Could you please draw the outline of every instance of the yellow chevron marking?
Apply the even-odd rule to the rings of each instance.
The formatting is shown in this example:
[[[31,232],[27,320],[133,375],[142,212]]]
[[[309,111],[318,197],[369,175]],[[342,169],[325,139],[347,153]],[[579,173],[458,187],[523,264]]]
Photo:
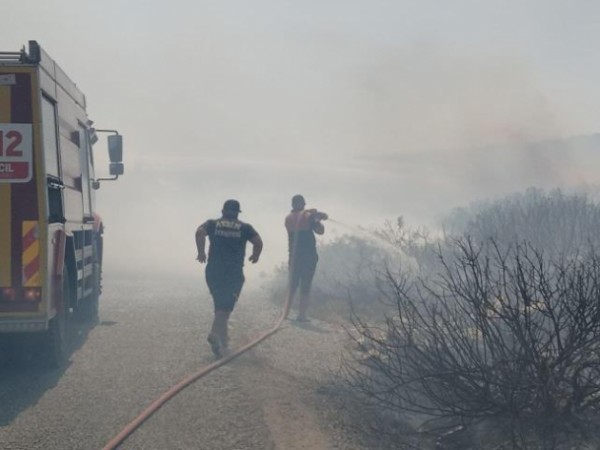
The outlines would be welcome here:
[[[22,260],[22,264],[25,278],[25,271],[28,265],[37,262],[38,267],[36,271],[32,273],[30,273],[28,277],[23,279],[23,286],[28,287],[36,287],[40,286],[41,277],[40,276],[40,267],[39,262],[40,250],[38,230],[38,221],[23,221],[22,228],[22,233],[23,237],[27,236],[30,232],[34,231],[34,240],[30,241],[29,245],[25,248],[23,248]]]
[[[27,265],[33,261],[34,259],[39,257],[39,241],[37,240],[31,244],[30,245],[27,249],[24,249],[23,254],[23,265]]]
[[[41,287],[40,280],[40,275],[39,271],[38,271],[27,280],[23,285],[25,287]]]
[[[29,220],[30,221],[23,221],[22,228],[22,233],[23,237],[24,237],[33,230],[37,227],[38,222]]]

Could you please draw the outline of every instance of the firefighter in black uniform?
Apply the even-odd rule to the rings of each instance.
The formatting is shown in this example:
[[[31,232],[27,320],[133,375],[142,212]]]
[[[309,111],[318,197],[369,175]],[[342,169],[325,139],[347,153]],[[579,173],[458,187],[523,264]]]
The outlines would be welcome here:
[[[241,211],[239,202],[235,200],[227,200],[223,206],[221,219],[208,220],[198,227],[195,235],[198,254],[197,259],[201,264],[207,262],[205,273],[206,281],[213,299],[215,314],[208,341],[215,356],[219,357],[228,350],[228,321],[240,294],[244,281],[243,269],[246,244],[248,240],[252,245],[252,253],[248,260],[255,264],[259,259],[263,245],[261,238],[251,225],[238,220],[238,215]],[[205,251],[206,237],[208,236],[210,242],[208,259]]]

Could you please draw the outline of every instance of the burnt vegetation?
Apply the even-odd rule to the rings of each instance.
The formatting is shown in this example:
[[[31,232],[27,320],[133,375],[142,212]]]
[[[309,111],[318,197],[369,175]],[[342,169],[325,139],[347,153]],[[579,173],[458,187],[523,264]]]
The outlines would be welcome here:
[[[349,322],[348,333],[352,340],[342,367],[343,382],[354,398],[349,409],[356,417],[348,419],[372,436],[384,448],[453,449],[600,449],[600,260],[600,206],[589,194],[533,189],[507,197],[454,210],[444,221],[442,235],[408,227],[402,218],[387,223],[379,229],[338,236],[321,244],[319,266],[313,286],[310,312],[314,317]],[[270,286],[275,298],[284,297],[287,269],[282,265]]]
[[[409,413],[415,426],[413,432],[434,437],[438,441],[458,439],[457,448],[483,448],[482,436],[494,442],[496,448],[530,448],[537,442],[544,448],[555,448],[564,438],[589,436],[594,428],[600,397],[600,259],[593,250],[572,260],[546,261],[544,255],[527,244],[519,244],[504,251],[492,240],[477,246],[469,238],[455,241],[456,254],[440,259],[445,270],[432,280],[410,282],[405,278],[388,274],[385,280],[386,294],[397,306],[395,314],[389,315],[383,325],[373,326],[356,318],[357,345],[368,353],[345,367],[351,385],[382,410],[402,420]],[[379,431],[394,432],[390,427]]]
[[[447,222],[445,236],[433,240],[425,231],[408,232],[402,221],[388,225],[378,234],[399,248],[413,260],[412,270],[403,270],[403,264],[375,273],[378,297],[389,305],[383,321],[355,313],[350,333],[355,342],[344,366],[345,380],[360,395],[373,419],[367,422],[369,430],[378,435],[386,434],[398,448],[527,449],[597,448],[600,399],[600,255],[599,250],[600,207],[586,195],[532,190],[517,195],[456,211]],[[363,301],[376,302],[373,295]]]

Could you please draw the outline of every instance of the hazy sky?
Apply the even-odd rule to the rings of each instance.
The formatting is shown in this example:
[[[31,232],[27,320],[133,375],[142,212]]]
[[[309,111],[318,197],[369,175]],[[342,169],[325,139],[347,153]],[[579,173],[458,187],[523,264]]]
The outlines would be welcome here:
[[[117,266],[166,266],[174,270],[194,270],[193,230],[203,219],[217,215],[225,198],[240,198],[244,219],[254,223],[267,243],[264,270],[285,259],[283,220],[292,194],[305,193],[309,202],[347,223],[373,225],[401,214],[420,222],[438,216],[442,210],[486,195],[495,195],[544,181],[546,186],[565,183],[561,164],[549,180],[533,170],[540,161],[518,162],[524,175],[501,177],[515,167],[514,161],[489,161],[480,154],[476,163],[493,166],[497,180],[493,186],[472,174],[481,172],[459,150],[600,132],[597,119],[600,108],[600,2],[579,0],[363,1],[140,1],[23,0],[6,2],[2,7],[1,50],[17,50],[30,39],[37,39],[87,95],[89,115],[99,127],[118,128],[125,137],[126,175],[119,182],[102,186],[97,199],[107,227],[108,262]],[[416,165],[389,161],[409,155],[423,155]],[[596,182],[580,175],[577,182]]]

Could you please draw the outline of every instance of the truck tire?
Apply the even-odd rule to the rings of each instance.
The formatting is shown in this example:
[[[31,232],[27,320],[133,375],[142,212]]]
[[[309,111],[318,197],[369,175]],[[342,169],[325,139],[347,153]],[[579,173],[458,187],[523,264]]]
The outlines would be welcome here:
[[[66,353],[65,349],[66,339],[66,318],[64,312],[63,313],[59,313],[50,321],[49,328],[47,332],[47,347],[46,349],[48,366],[57,368],[63,365]]]
[[[98,320],[99,301],[100,291],[100,270],[98,264],[94,264],[92,293],[87,297],[81,300],[77,306],[76,310],[77,318],[85,322],[97,322]]]
[[[43,339],[41,347],[42,351],[42,360],[46,366],[57,368],[64,364],[66,358],[67,330],[67,317],[68,305],[71,294],[71,289],[67,273],[63,277],[63,305],[54,318],[49,321],[49,329],[43,335]]]

